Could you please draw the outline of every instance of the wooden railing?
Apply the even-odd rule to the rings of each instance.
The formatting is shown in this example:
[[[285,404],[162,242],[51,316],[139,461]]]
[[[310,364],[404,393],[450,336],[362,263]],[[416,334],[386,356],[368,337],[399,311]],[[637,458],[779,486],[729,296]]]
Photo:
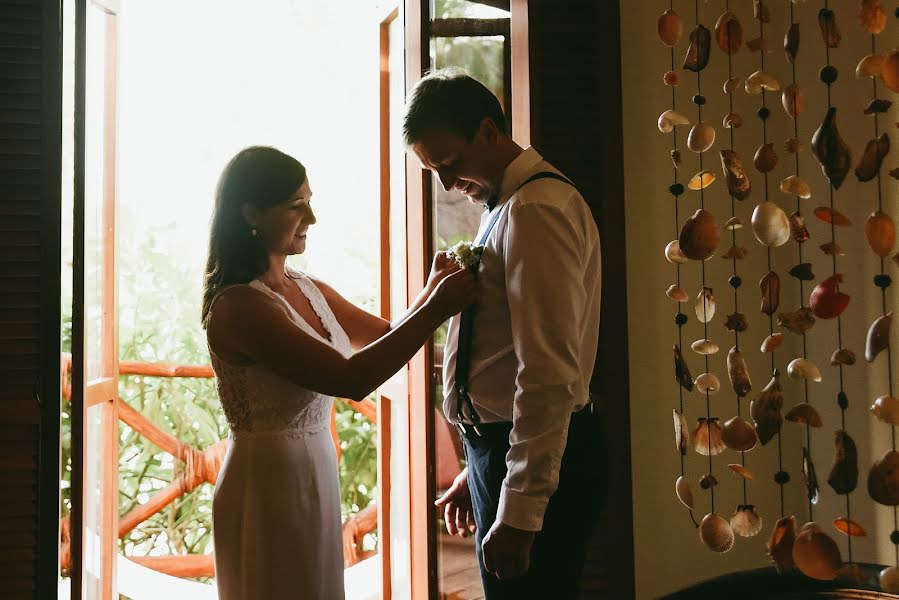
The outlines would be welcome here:
[[[203,450],[199,450],[163,431],[123,400],[116,398],[119,419],[140,435],[146,438],[184,464],[184,469],[167,487],[158,491],[145,503],[137,506],[119,519],[118,537],[122,538],[144,521],[159,512],[173,501],[204,483],[215,483],[230,441],[222,440]],[[160,572],[179,577],[214,577],[214,563],[212,554],[147,557],[127,557],[132,561]],[[349,567],[372,555],[373,551],[363,552],[361,539],[377,527],[377,507],[374,503],[347,519],[343,526],[343,543],[345,566]],[[133,375],[151,377],[213,378],[215,375],[210,365],[177,365],[165,363],[147,363],[132,361],[120,361],[119,376]],[[70,527],[69,516],[61,523],[61,566],[66,569],[71,565]],[[61,362],[62,396],[71,401],[71,355],[63,354]],[[370,399],[359,402],[347,402],[351,407],[375,424],[377,423],[377,404]],[[336,408],[332,408],[331,431],[338,459],[340,458],[340,445],[336,423]]]

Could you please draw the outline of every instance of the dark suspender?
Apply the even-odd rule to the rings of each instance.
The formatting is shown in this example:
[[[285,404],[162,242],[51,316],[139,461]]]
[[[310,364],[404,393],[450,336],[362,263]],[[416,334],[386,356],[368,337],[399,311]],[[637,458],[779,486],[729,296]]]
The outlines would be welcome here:
[[[463,404],[469,413],[468,418],[471,422],[474,430],[477,435],[481,433],[478,427],[480,423],[480,417],[475,409],[468,393],[468,378],[469,380],[473,321],[477,309],[476,305],[472,305],[463,310],[460,319],[456,360],[455,381],[457,397],[456,413],[457,425],[465,436]],[[554,179],[568,184],[575,188],[573,183],[562,175],[552,172],[540,172],[533,175],[520,184],[512,194],[513,195],[531,182],[542,179]],[[505,204],[496,210],[488,226],[476,244],[481,246],[485,243],[497,222],[504,208]],[[480,263],[469,268],[476,274]]]

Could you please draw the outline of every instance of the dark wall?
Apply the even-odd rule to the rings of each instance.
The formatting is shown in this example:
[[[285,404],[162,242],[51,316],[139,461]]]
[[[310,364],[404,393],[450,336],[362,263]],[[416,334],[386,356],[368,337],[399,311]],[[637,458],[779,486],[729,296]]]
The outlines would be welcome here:
[[[0,583],[0,595],[7,597],[55,597],[57,565],[58,526],[60,314],[60,168],[61,158],[60,5],[50,1],[0,0]]]

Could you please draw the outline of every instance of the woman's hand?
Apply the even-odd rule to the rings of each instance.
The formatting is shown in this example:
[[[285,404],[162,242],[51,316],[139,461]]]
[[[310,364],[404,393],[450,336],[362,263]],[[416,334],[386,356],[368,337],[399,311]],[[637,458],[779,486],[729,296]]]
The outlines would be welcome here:
[[[466,269],[456,268],[453,272],[444,276],[436,285],[426,302],[438,315],[442,321],[458,313],[466,307],[475,302],[477,296],[476,281],[474,275]]]
[[[448,276],[462,269],[455,260],[449,257],[447,251],[441,251],[436,253],[433,260],[431,270],[425,288],[430,294],[441,281]]]

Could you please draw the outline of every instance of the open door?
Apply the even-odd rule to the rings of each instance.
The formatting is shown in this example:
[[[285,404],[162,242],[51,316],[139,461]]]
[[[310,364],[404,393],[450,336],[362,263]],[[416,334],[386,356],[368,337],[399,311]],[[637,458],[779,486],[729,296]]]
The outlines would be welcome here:
[[[76,3],[76,84],[73,321],[72,457],[73,461],[72,514],[72,598],[117,599],[115,568],[118,534],[118,418],[116,404],[118,385],[117,311],[116,298],[116,133],[117,27],[116,6],[109,2],[88,1]]]

